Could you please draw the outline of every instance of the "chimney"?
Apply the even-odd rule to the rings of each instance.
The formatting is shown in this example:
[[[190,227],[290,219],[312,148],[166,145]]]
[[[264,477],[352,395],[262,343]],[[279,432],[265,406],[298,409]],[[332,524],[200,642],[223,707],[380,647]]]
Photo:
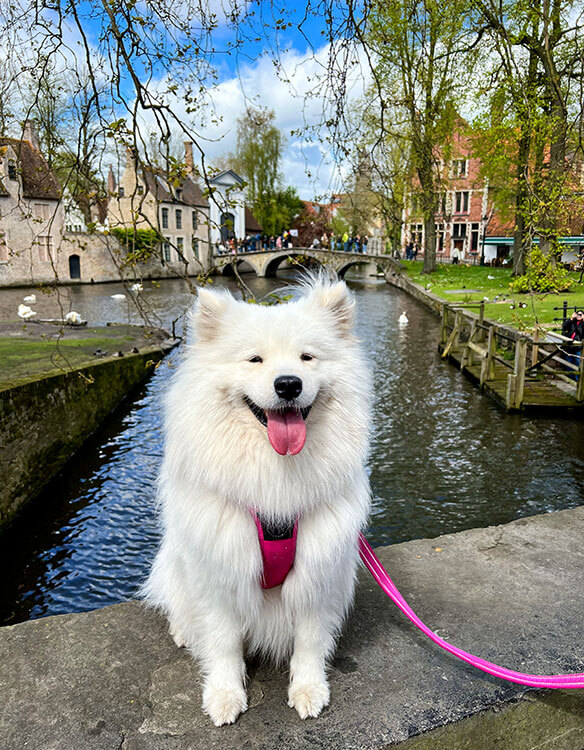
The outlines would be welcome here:
[[[135,147],[131,146],[126,146],[126,166],[135,170],[137,161],[137,153]]]
[[[109,195],[113,195],[116,191],[116,179],[111,165],[110,165],[108,174],[107,183],[107,189]]]
[[[24,121],[22,139],[30,142],[32,146],[38,150],[40,150],[40,146],[38,138],[37,128],[36,123],[32,120],[28,119]]]
[[[193,175],[195,170],[194,169],[194,162],[193,153],[192,142],[184,142],[185,152],[185,161],[187,173],[189,175]]]

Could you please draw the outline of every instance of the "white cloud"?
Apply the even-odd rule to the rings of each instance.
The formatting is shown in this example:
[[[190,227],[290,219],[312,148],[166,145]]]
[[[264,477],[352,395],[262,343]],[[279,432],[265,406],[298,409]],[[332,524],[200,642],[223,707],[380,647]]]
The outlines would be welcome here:
[[[286,148],[283,156],[282,169],[285,184],[296,187],[301,197],[307,199],[331,194],[340,190],[344,168],[336,164],[326,139],[328,132],[323,123],[327,118],[327,100],[324,94],[329,49],[328,44],[315,52],[303,52],[293,49],[283,54],[277,64],[266,54],[255,61],[240,64],[236,75],[224,72],[223,79],[215,86],[207,90],[209,102],[192,125],[207,162],[235,150],[237,133],[237,120],[249,105],[268,107],[275,111],[275,124],[286,136]],[[357,64],[351,67],[348,82],[347,106],[362,95],[368,80],[364,67]],[[193,121],[193,115],[188,115],[179,90],[176,97],[175,115],[183,122]]]

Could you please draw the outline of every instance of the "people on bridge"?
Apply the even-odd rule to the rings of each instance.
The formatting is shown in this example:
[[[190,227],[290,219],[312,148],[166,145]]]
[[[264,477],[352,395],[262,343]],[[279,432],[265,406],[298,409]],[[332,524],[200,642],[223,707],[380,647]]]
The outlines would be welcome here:
[[[329,240],[328,236],[326,232],[323,232],[323,233],[320,239],[320,246],[325,250],[329,248]]]
[[[349,235],[347,231],[345,231],[342,236],[342,243],[344,252],[348,252],[349,250]]]

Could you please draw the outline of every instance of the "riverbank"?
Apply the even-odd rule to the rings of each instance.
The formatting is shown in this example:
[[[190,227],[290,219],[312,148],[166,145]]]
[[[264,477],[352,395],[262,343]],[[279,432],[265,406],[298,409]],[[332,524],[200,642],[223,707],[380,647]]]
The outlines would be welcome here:
[[[169,340],[167,333],[159,329],[123,325],[88,328],[74,328],[30,323],[0,323],[0,441],[3,457],[0,467],[0,530],[10,522],[23,506],[35,498],[111,412],[152,374],[158,362],[177,342]]]
[[[553,294],[527,294],[511,293],[509,285],[512,280],[511,269],[446,264],[439,264],[435,273],[422,275],[423,262],[419,261],[402,261],[403,275],[419,287],[448,303],[485,302],[485,316],[497,323],[507,325],[524,332],[532,332],[535,324],[546,329],[561,328],[561,322],[553,319],[562,317],[562,311],[553,308],[562,308],[565,300],[570,311],[575,307],[584,309],[584,286],[578,282],[580,272],[570,273],[573,283],[570,291]]]
[[[3,696],[0,747],[37,749],[82,747],[88,750],[183,750],[190,747],[303,749],[309,747],[342,750],[376,750],[396,745],[413,750],[464,748],[526,750],[545,745],[556,750],[580,750],[584,745],[584,697],[580,691],[536,691],[487,676],[444,652],[419,633],[388,600],[366,572],[360,573],[356,604],[330,670],[331,704],[317,720],[302,722],[286,704],[286,673],[257,663],[249,665],[249,709],[234,726],[215,728],[201,710],[200,676],[189,654],[174,647],[162,618],[132,602],[86,613],[50,617],[0,629],[0,690]],[[520,520],[504,525],[378,548],[378,555],[411,605],[426,622],[447,640],[505,666],[541,674],[584,670],[583,639],[584,507]]]

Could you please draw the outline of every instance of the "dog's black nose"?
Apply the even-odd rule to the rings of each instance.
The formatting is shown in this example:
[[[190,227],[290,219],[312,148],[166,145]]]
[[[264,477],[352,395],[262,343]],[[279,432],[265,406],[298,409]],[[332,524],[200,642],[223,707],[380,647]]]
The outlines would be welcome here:
[[[274,388],[278,396],[289,401],[298,397],[302,391],[302,380],[296,376],[278,376],[274,382]]]

